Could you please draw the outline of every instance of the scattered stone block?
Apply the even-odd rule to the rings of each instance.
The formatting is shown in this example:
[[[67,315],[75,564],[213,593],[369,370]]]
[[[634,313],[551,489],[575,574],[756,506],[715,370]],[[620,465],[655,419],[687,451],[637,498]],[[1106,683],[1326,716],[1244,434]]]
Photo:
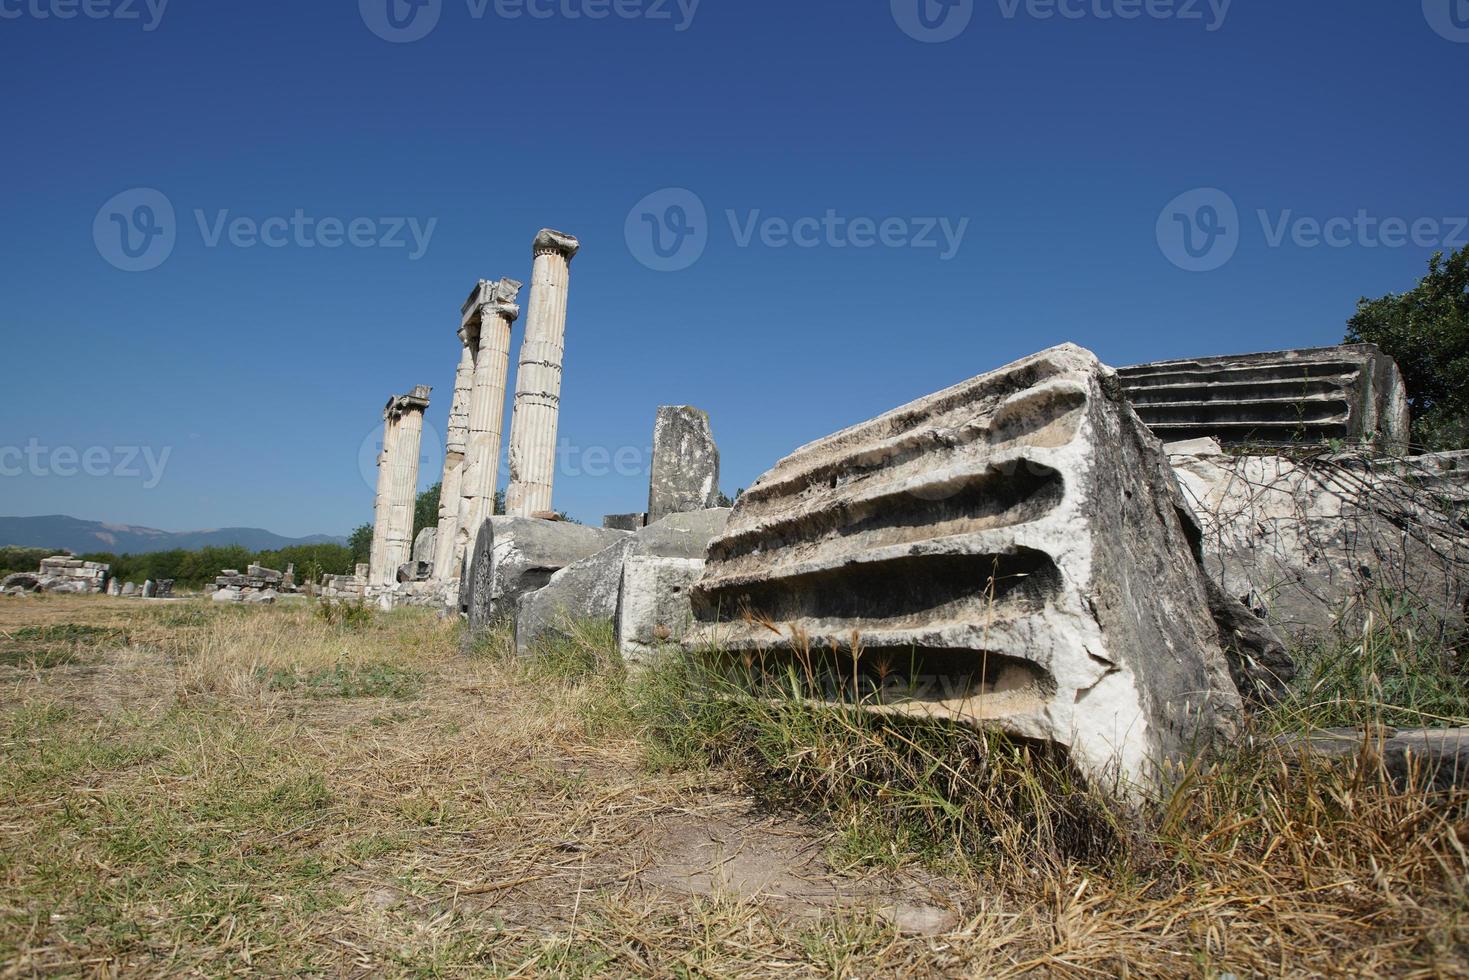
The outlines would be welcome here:
[[[1306,735],[1288,734],[1277,737],[1274,744],[1298,753],[1301,760],[1312,757],[1346,763],[1354,762],[1381,769],[1397,788],[1407,791],[1440,793],[1469,786],[1469,728],[1454,728],[1399,730],[1388,727],[1379,730],[1333,729],[1314,731]]]
[[[703,572],[706,563],[702,559],[631,556],[624,563],[617,605],[616,634],[618,648],[624,660],[630,663],[649,663],[665,649],[678,646],[686,635],[693,621],[690,593]]]
[[[1395,362],[1372,344],[1330,347],[1156,362],[1120,369],[1119,376],[1140,417],[1166,442],[1211,437],[1224,443],[1287,444],[1344,442],[1370,444],[1396,451],[1407,446],[1410,433],[1409,406],[1402,377]]]
[[[120,595],[124,597],[129,597],[136,596],[139,590],[135,583],[128,582],[123,585]]]
[[[1199,542],[1207,575],[1229,596],[1262,613],[1273,626],[1294,638],[1337,628],[1355,630],[1384,592],[1415,603],[1439,618],[1455,621],[1462,617],[1469,591],[1468,493],[1455,497],[1461,471],[1454,457],[1371,458],[1358,454],[1239,455],[1223,453],[1216,442],[1172,446],[1169,458],[1186,499],[1200,525]]]
[[[626,536],[626,532],[612,531],[571,524],[516,517],[491,517],[483,523],[477,536],[460,597],[472,630],[482,630],[497,620],[514,614],[520,597],[546,585],[556,572],[611,545]]]
[[[691,406],[663,406],[658,409],[653,438],[653,456],[647,521],[653,523],[671,514],[715,507],[719,502],[720,455],[712,434],[708,414]]]
[[[0,590],[7,591],[36,592],[41,591],[41,578],[37,575],[26,573],[15,573],[0,581]]]
[[[588,621],[616,621],[619,593],[622,586],[624,562],[634,555],[701,560],[710,542],[724,529],[730,513],[729,509],[717,508],[673,515],[614,541],[612,545],[555,573],[544,587],[521,597],[516,612],[516,641],[519,654],[528,655],[533,644],[551,634],[567,635],[575,624]]]
[[[433,568],[432,563],[423,561],[413,561],[400,566],[396,574],[396,583],[410,583],[427,581],[431,577]]]
[[[412,551],[412,561],[422,563],[433,564],[437,545],[437,538],[438,530],[436,526],[422,528],[415,539]]]
[[[1234,732],[1241,707],[1209,608],[1205,584],[1180,515],[1184,505],[1159,443],[1128,405],[1116,373],[1079,347],[1065,344],[947,389],[798,449],[742,495],[692,594],[695,625],[683,643],[693,653],[810,650],[831,684],[812,696],[850,704],[854,681],[865,709],[889,714],[950,720],[1060,747],[1091,781],[1124,794],[1160,786],[1172,764]]]
[[[211,601],[221,603],[237,603],[241,602],[243,598],[242,594],[238,589],[230,588],[220,588],[211,594]]]
[[[645,513],[624,514],[606,515],[603,520],[603,527],[612,530],[637,531],[647,525],[649,516]]]

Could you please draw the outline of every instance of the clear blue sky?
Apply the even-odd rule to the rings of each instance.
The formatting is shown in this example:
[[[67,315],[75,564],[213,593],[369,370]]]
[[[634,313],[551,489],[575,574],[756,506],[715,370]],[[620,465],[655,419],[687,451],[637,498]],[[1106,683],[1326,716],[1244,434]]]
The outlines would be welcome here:
[[[711,412],[731,493],[800,444],[1056,342],[1076,341],[1111,363],[1337,342],[1358,297],[1410,287],[1439,239],[1469,236],[1452,218],[1469,213],[1463,97],[1469,74],[1469,1],[1438,0],[1120,0],[1046,2],[901,0],[701,0],[690,19],[688,0],[432,0],[423,10],[389,0],[171,0],[159,14],[143,0],[0,0],[6,254],[0,273],[0,314],[7,395],[0,432],[0,514],[64,514],[176,530],[250,524],[288,534],[343,533],[371,516],[371,446],[386,398],[422,382],[436,386],[429,428],[442,433],[452,391],[459,305],[477,278],[529,278],[531,237],[544,225],[570,231],[584,242],[573,267],[561,436],[568,443],[556,503],[587,522],[646,503],[643,475],[593,475],[618,448],[646,446],[657,404],[692,403]],[[359,238],[377,242],[400,217],[435,223],[426,247],[331,247],[312,234],[209,243],[222,211],[280,233],[299,209],[309,221],[365,219]],[[167,229],[174,246],[156,269],[124,272],[117,220],[131,233]],[[135,212],[137,188],[156,189],[176,212],[172,229]],[[1382,246],[1372,221],[1420,222],[1401,247]],[[1338,221],[1333,245],[1316,244],[1301,218]],[[660,246],[685,250],[659,260],[644,213],[664,223]],[[927,225],[940,217],[964,232],[956,250]],[[1187,229],[1197,254],[1220,238],[1228,248],[1189,259],[1175,237]],[[118,447],[147,447],[162,473],[126,456]],[[688,189],[708,216],[668,210],[691,197],[665,189]],[[795,224],[799,246],[766,218]],[[438,479],[435,451],[420,482]]]

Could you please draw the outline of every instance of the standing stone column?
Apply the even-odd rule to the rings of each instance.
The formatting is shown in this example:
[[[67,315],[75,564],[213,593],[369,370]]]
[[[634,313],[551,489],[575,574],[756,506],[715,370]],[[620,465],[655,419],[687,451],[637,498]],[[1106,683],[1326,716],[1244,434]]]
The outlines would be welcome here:
[[[461,357],[455,377],[455,385],[446,437],[446,452],[440,494],[439,519],[433,561],[433,577],[437,580],[450,581],[458,576],[458,568],[453,563],[468,439],[469,415],[474,369],[474,353],[467,344],[461,328]]]
[[[460,494],[460,503],[452,562],[455,578],[462,572],[464,559],[485,519],[493,514],[501,447],[512,328],[521,311],[515,303],[523,283],[503,277],[499,282],[481,281],[464,307],[463,331],[466,339],[476,350],[468,423],[468,443]]]
[[[388,499],[385,506],[386,524],[379,524],[374,535],[374,547],[379,563],[370,570],[370,585],[391,586],[396,580],[397,569],[411,559],[413,524],[424,413],[429,403],[430,386],[417,386],[410,394],[396,397],[389,403],[384,415],[393,418],[394,433],[391,448],[384,455],[388,472]],[[383,539],[381,551],[377,552],[378,537]]]
[[[392,411],[393,400],[383,412],[384,426],[382,446],[377,458],[378,474],[374,506],[373,535],[369,559],[369,581],[376,582],[378,574],[385,565],[385,550],[390,520],[392,469],[389,461],[393,454],[398,430],[399,416]]]
[[[509,453],[510,479],[505,508],[510,516],[526,517],[551,510],[555,465],[570,262],[580,248],[577,238],[545,228],[533,242],[534,257],[529,308],[519,363]]]

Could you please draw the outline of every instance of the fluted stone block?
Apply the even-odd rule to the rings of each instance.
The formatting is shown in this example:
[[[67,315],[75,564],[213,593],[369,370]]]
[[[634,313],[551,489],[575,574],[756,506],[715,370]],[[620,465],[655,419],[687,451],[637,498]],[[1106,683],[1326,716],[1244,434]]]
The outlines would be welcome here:
[[[719,501],[720,454],[713,437],[708,414],[691,406],[663,406],[658,409],[654,432],[648,518],[650,522],[655,522],[670,514],[715,507]]]
[[[1377,445],[1386,449],[1401,449],[1409,444],[1410,412],[1402,376],[1395,362],[1372,344],[1352,345],[1155,362],[1118,370],[1124,386],[1139,415],[1164,442],[1210,437],[1226,444],[1325,444],[1334,441]]]
[[[1066,344],[954,386],[804,447],[782,461],[740,498],[724,534],[711,545],[707,567],[691,598],[697,624],[683,644],[690,650],[789,652],[807,646],[831,681],[813,696],[860,701],[871,711],[960,722],[1058,746],[1093,781],[1128,795],[1159,784],[1167,765],[1233,731],[1241,706],[1211,617],[1204,582],[1179,512],[1183,503],[1159,444],[1127,404],[1116,374],[1083,349]]]

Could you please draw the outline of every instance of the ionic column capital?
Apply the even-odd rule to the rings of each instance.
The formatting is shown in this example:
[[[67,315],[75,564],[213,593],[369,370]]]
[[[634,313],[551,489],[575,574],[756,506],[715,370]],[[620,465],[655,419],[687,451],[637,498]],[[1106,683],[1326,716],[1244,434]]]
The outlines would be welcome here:
[[[536,237],[533,243],[533,255],[538,256],[545,254],[560,254],[569,262],[576,255],[580,248],[579,240],[573,236],[551,229],[542,229]]]
[[[520,306],[514,303],[506,302],[492,302],[482,304],[479,308],[481,322],[491,317],[498,317],[509,323],[513,323],[519,318],[521,311]]]

